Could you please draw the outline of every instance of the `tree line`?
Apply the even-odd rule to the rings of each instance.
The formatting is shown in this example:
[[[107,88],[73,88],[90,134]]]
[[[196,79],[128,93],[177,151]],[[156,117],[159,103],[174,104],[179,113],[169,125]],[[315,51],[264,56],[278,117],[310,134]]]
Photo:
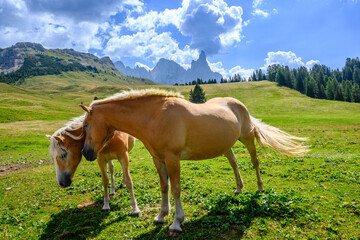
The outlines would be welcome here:
[[[39,54],[33,56],[29,56],[25,57],[23,65],[17,71],[6,74],[2,73],[0,75],[0,82],[9,84],[22,83],[26,78],[34,76],[51,75],[57,75],[63,72],[74,71],[90,71],[96,73],[100,73],[96,67],[88,66],[84,66],[81,64],[72,60],[66,61],[62,59],[55,57]]]
[[[333,100],[352,102],[360,102],[360,63],[359,58],[352,59],[347,58],[344,68],[341,70],[332,70],[328,67],[324,65],[315,65],[309,70],[305,67],[290,69],[288,66],[274,65],[269,66],[267,70],[267,80],[275,82],[280,86],[285,86],[298,91],[310,97],[315,98]]]

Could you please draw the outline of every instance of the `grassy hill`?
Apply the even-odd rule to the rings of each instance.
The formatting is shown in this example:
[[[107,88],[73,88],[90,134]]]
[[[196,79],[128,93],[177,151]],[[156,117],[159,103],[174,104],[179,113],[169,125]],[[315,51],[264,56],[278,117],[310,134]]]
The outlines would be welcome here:
[[[245,186],[243,194],[234,196],[235,182],[232,170],[225,157],[202,161],[185,161],[181,162],[182,174],[182,201],[187,221],[184,226],[182,238],[205,239],[305,239],[356,239],[360,237],[360,139],[360,104],[312,99],[287,88],[277,87],[273,82],[258,82],[202,85],[208,98],[227,96],[236,97],[246,105],[251,115],[295,135],[309,138],[308,144],[311,150],[304,158],[287,158],[269,149],[266,154],[258,150],[262,176],[266,193],[256,194],[256,179],[249,155],[241,144],[237,143],[234,149]],[[0,174],[0,238],[51,239],[76,238],[99,239],[111,238],[122,239],[167,239],[168,228],[173,218],[173,209],[165,226],[153,226],[152,221],[160,207],[160,190],[158,177],[150,156],[139,140],[130,154],[130,169],[139,206],[144,216],[140,218],[131,218],[130,197],[126,189],[119,189],[110,204],[112,212],[101,212],[102,200],[102,188],[99,167],[93,162],[82,161],[75,175],[73,185],[67,189],[60,189],[55,182],[55,169],[53,165],[38,164],[50,160],[48,152],[49,142],[43,135],[53,133],[71,118],[82,114],[79,103],[89,104],[95,97],[101,98],[128,88],[144,88],[149,86],[131,86],[105,85],[100,82],[87,88],[71,87],[61,91],[62,84],[56,90],[32,86],[26,89],[0,84],[0,169],[27,167],[22,170]],[[192,86],[155,86],[181,92],[187,97]],[[120,186],[122,177],[120,164],[116,162],[116,185]],[[58,80],[50,79],[52,83]]]

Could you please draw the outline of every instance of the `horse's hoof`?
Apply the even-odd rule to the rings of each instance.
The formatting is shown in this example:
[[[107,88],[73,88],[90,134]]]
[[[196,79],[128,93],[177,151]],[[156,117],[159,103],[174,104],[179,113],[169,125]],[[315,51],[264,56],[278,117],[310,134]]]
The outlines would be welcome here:
[[[103,209],[101,210],[102,212],[106,212],[110,211],[110,208],[106,209]]]
[[[235,191],[235,195],[238,195],[242,193],[241,189],[240,191]]]
[[[182,232],[183,231],[177,230],[169,230],[169,233],[170,237],[174,237],[174,238],[179,236]]]
[[[142,215],[142,213],[140,212],[139,212],[132,213],[132,216],[135,217],[141,217]]]
[[[165,221],[161,221],[155,220],[153,222],[154,225],[164,225],[165,223]]]

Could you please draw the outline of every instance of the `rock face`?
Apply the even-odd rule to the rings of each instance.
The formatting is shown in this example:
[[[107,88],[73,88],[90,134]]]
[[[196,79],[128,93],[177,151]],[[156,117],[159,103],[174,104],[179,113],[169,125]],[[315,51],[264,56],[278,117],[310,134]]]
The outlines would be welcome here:
[[[129,76],[131,76],[143,78],[147,78],[158,83],[172,85],[176,83],[181,84],[187,83],[197,79],[198,77],[204,81],[208,81],[210,79],[215,79],[219,82],[222,77],[222,75],[211,70],[207,62],[205,52],[202,50],[198,60],[191,62],[191,66],[187,71],[177,63],[171,60],[161,58],[154,68],[150,71],[149,71],[142,67],[137,66],[136,68],[125,67],[125,65],[121,61],[115,62],[115,67],[120,71]]]

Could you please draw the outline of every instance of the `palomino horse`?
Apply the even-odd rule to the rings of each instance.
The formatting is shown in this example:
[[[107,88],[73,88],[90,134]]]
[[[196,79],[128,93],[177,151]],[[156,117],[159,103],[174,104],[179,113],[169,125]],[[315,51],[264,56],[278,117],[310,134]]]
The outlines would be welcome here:
[[[56,131],[53,136],[47,135],[47,136],[50,141],[50,154],[54,160],[56,169],[57,184],[62,187],[67,187],[71,185],[73,176],[82,157],[82,150],[84,145],[85,135],[82,128],[85,115],[83,115],[67,123],[66,126]],[[104,145],[99,153],[98,164],[101,170],[103,187],[104,189],[104,201],[103,210],[110,210],[109,201],[110,199],[108,189],[109,179],[107,173],[106,164],[108,165],[111,177],[111,183],[110,196],[114,196],[115,192],[114,166],[111,160],[117,158],[121,163],[123,170],[123,182],[129,190],[131,197],[131,203],[134,216],[141,216],[141,212],[138,207],[133,191],[133,183],[129,171],[129,161],[128,153],[133,147],[135,142],[135,138],[123,132],[115,131],[114,135]]]
[[[263,183],[260,176],[258,159],[254,142],[255,137],[261,146],[267,145],[286,155],[299,156],[307,153],[307,148],[297,141],[306,140],[287,134],[279,129],[265,124],[249,115],[247,108],[239,101],[233,98],[214,98],[203,104],[194,104],[187,101],[179,94],[156,89],[134,90],[122,92],[102,100],[95,101],[88,107],[81,105],[87,113],[84,122],[86,137],[83,153],[87,160],[93,160],[105,141],[112,136],[114,130],[124,131],[138,138],[145,146],[152,156],[160,178],[162,200],[160,213],[155,218],[154,223],[164,223],[164,218],[169,212],[168,183],[170,177],[171,189],[175,205],[175,218],[170,227],[170,236],[178,236],[182,230],[180,226],[184,219],[184,214],[180,199],[180,160],[197,160],[213,158],[224,154],[230,162],[235,174],[237,187],[235,192],[241,192],[243,184],[238,168],[235,156],[231,148],[237,140],[243,143],[250,153],[252,162],[256,171],[258,190],[263,192]]]

